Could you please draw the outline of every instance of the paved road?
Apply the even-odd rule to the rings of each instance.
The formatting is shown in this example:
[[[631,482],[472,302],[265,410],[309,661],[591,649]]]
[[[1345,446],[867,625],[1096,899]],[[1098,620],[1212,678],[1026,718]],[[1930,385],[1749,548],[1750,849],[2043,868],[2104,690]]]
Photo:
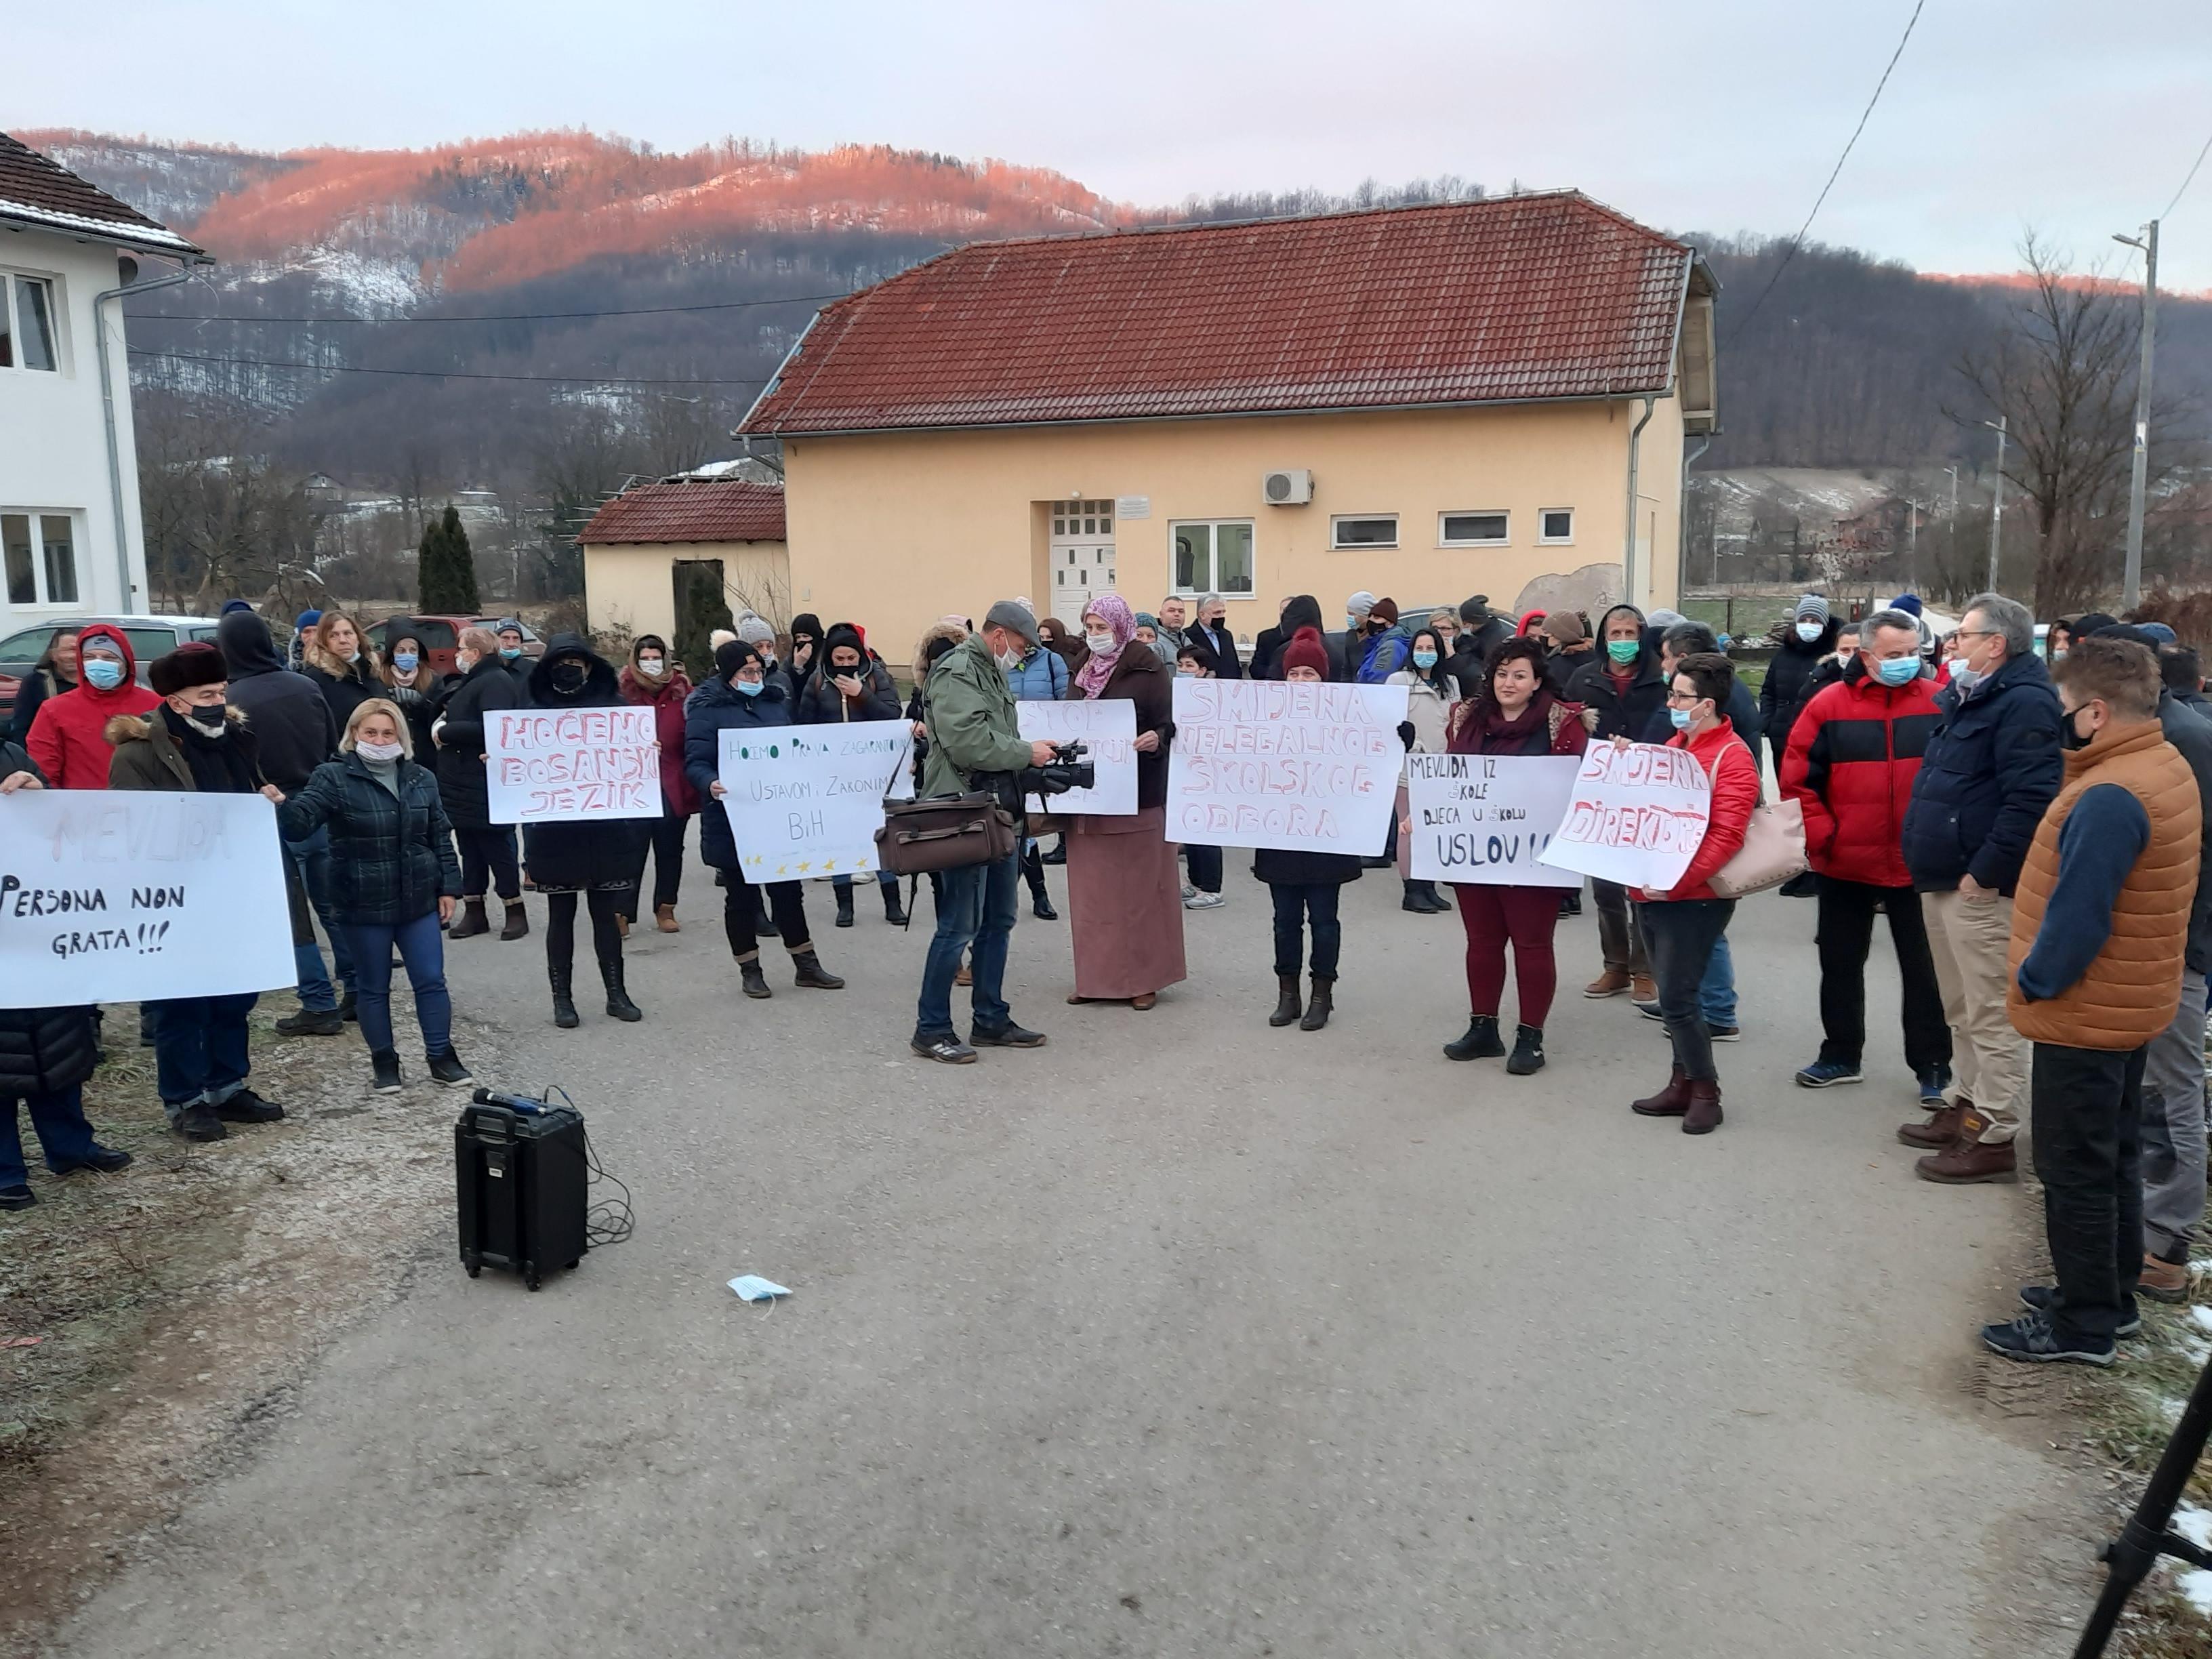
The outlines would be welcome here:
[[[1917,1184],[1888,1130],[1911,1107],[1891,1029],[1869,1085],[1815,1095],[1787,1085],[1814,1039],[1811,905],[1762,896],[1738,921],[1748,1041],[1723,1053],[1729,1124],[1703,1141],[1629,1116],[1624,1103],[1663,1075],[1663,1040],[1622,1003],[1561,1002],[1547,1072],[1525,1082],[1435,1054],[1465,1013],[1455,920],[1401,915],[1395,882],[1371,875],[1347,893],[1347,973],[1328,1032],[1272,1031],[1264,890],[1232,861],[1230,908],[1187,919],[1194,977],[1150,1012],[1068,1007],[1066,923],[1017,930],[1012,1003],[1053,1044],[945,1070],[905,1054],[923,935],[889,931],[865,894],[860,929],[830,932],[826,890],[809,895],[843,994],[794,992],[779,961],[772,1003],[741,1000],[698,878],[680,938],[634,940],[631,984],[648,1020],[556,1034],[546,1019],[537,945],[453,947],[463,1002],[515,1036],[510,1085],[565,1085],[637,1199],[638,1234],[537,1296],[493,1273],[471,1283],[441,1254],[407,1299],[343,1341],[265,1448],[193,1505],[168,1552],[116,1580],[64,1632],[71,1656],[348,1654],[1578,1656],[1946,1655],[2064,1650],[2014,1627],[2007,1565],[2063,1509],[2063,1476],[1967,1401],[1972,1323],[1994,1313],[2019,1228],[2019,1191]],[[750,1270],[797,1288],[772,1310],[739,1305],[723,1285]],[[1595,967],[1594,921],[1562,924],[1571,988]]]

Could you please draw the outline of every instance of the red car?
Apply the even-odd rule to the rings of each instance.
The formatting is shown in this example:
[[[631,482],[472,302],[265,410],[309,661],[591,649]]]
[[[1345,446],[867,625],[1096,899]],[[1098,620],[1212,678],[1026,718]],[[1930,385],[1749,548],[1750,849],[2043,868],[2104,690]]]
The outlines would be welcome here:
[[[380,657],[388,654],[388,641],[394,637],[411,635],[420,641],[425,659],[423,665],[441,677],[453,672],[459,631],[472,625],[495,629],[502,619],[498,616],[441,615],[392,616],[365,630]],[[544,643],[528,626],[522,626],[525,656],[534,659],[544,655]]]

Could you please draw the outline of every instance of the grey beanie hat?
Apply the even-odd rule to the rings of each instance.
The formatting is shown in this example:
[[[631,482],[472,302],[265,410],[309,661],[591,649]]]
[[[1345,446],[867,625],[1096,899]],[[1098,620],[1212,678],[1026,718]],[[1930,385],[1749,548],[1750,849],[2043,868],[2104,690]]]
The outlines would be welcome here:
[[[1668,628],[1690,620],[1680,612],[1671,609],[1662,607],[1650,611],[1645,620],[1650,626],[1662,629]]]
[[[1829,620],[1830,611],[1825,599],[1817,593],[1808,593],[1799,598],[1792,620],[1809,617],[1824,625]]]
[[[772,643],[775,636],[775,628],[763,619],[756,615],[749,615],[738,622],[736,630],[737,636],[741,641],[756,646],[765,643]]]

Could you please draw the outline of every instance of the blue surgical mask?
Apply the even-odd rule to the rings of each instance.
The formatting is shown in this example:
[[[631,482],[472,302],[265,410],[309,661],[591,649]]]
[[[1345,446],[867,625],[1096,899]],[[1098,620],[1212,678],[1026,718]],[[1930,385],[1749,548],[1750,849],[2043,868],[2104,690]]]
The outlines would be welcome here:
[[[1668,710],[1670,720],[1676,730],[1686,732],[1692,724],[1694,717],[1692,711],[1671,706]]]
[[[764,683],[756,683],[739,680],[732,683],[735,690],[740,694],[746,696],[758,696],[765,688]]]
[[[523,653],[522,647],[519,646],[501,646],[499,653],[501,658],[511,661],[520,658]]]
[[[97,689],[106,690],[114,689],[123,682],[125,670],[119,662],[106,658],[87,658],[81,664],[83,678]]]
[[[1194,678],[1201,677],[1196,670],[1178,668],[1176,672],[1176,677],[1182,678]]]
[[[419,654],[410,652],[400,652],[393,654],[392,665],[397,671],[402,672],[410,672],[418,666]]]
[[[1875,665],[1877,675],[1885,685],[1894,688],[1910,684],[1920,676],[1922,665],[1918,656],[1909,654],[1904,657],[1883,660]]]
[[[1433,667],[1438,659],[1438,654],[1435,650],[1415,650],[1412,654],[1413,661],[1417,666],[1425,670]]]
[[[1796,625],[1796,634],[1801,641],[1808,644],[1817,642],[1824,630],[1819,623],[1808,621],[1800,621]]]

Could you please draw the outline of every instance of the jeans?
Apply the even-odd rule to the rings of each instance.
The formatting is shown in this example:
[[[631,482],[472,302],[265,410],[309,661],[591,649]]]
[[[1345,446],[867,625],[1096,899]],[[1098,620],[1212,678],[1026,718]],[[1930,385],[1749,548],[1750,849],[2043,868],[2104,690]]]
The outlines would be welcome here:
[[[2051,1312],[2054,1326],[2109,1343],[2132,1314],[2145,1243],[2140,1148],[2141,1093],[2147,1050],[2105,1051],[2036,1042],[2033,1048],[2030,1088],[2031,1132],[2035,1171],[2044,1183],[2046,1234],[2058,1294]]]
[[[1698,981],[1698,1006],[1705,1011],[1705,1024],[1733,1026],[1738,1023],[1735,1015],[1735,953],[1729,949],[1728,935],[1724,933],[1713,941],[1713,954],[1705,961],[1705,976]]]
[[[1620,884],[1593,878],[1592,888],[1596,908],[1602,960],[1607,971],[1648,976],[1652,971],[1642,932],[1632,915],[1626,889]]]
[[[1933,1066],[1948,1066],[1953,1058],[1951,1033],[1943,1018],[1943,1002],[1918,898],[1910,887],[1876,886],[1822,875],[1819,881],[1817,947],[1821,975],[1820,998],[1824,1037],[1818,1060],[1858,1066],[1863,1057],[1866,1033],[1864,968],[1872,939],[1876,903],[1883,906],[1900,969],[1905,1055],[1908,1067],[1917,1075]]]
[[[684,865],[686,837],[690,820],[689,816],[668,815],[653,823],[650,842],[653,863],[653,907],[673,906],[678,899]]]
[[[495,890],[500,898],[507,902],[520,896],[520,884],[514,833],[512,826],[493,826],[484,829],[458,829],[454,831],[462,871],[463,896],[481,901],[488,891]]]
[[[1205,846],[1192,844],[1186,847],[1188,875],[1190,884],[1200,893],[1218,894],[1222,890],[1224,869],[1224,849],[1218,846]]]
[[[1700,988],[1716,943],[1722,936],[1735,906],[1734,900],[1694,899],[1678,901],[1647,901],[1638,907],[1637,915],[1656,984],[1662,1018],[1673,1045],[1674,1062],[1691,1080],[1717,1080],[1710,1030],[1701,1006]]]
[[[794,954],[811,946],[800,883],[795,880],[774,882],[758,889],[739,879],[726,888],[724,907],[726,935],[734,958],[743,962],[757,957],[760,895],[765,891],[777,930],[787,949]]]
[[[2029,1043],[2013,1028],[2008,1011],[2008,952],[2014,899],[2003,896],[1970,899],[1954,890],[1923,892],[1920,902],[1946,1019],[1953,1038],[1954,1103],[1971,1103],[1988,1122],[1978,1136],[1983,1144],[2010,1144],[2016,1137],[2028,1085]]]
[[[1336,883],[1291,884],[1269,883],[1273,900],[1275,971],[1279,978],[1297,978],[1304,953],[1304,927],[1310,922],[1312,937],[1310,973],[1315,980],[1334,981],[1338,973],[1341,934],[1339,911],[1341,887]]]
[[[1465,968],[1472,1017],[1495,1017],[1499,1012],[1506,973],[1506,947],[1511,942],[1520,1024],[1540,1030],[1544,1026],[1557,988],[1553,935],[1560,905],[1558,888],[1480,884],[1452,884],[1466,939]]]
[[[158,1093],[166,1113],[173,1124],[185,1109],[199,1102],[218,1106],[242,1089],[250,1069],[246,1016],[258,1000],[255,993],[232,995],[168,1000],[143,1005],[153,1013]]]
[[[373,1053],[392,1049],[394,1040],[390,1011],[391,954],[395,945],[399,951],[413,995],[427,1057],[443,1055],[450,1047],[451,1003],[443,972],[442,937],[435,909],[399,925],[353,923],[349,925],[355,959],[359,965],[358,1016],[362,1036]]]
[[[2142,1153],[2146,1249],[2169,1261],[2186,1261],[2187,1248],[2201,1231],[2207,1192],[2207,1091],[2203,1044],[2203,974],[2185,969],[2177,1017],[2146,1046],[2142,1091]]]
[[[1011,1012],[1001,994],[1010,938],[1017,916],[1020,876],[1019,848],[1001,860],[939,872],[937,886],[936,930],[929,947],[917,1012],[916,1039],[925,1041],[955,1035],[951,1012],[951,994],[963,952],[973,947],[970,956],[973,1024],[986,1030],[1002,1028],[1011,1024]]]
[[[0,1188],[26,1185],[27,1172],[19,1133],[19,1107],[27,1108],[48,1168],[58,1174],[84,1163],[97,1148],[94,1133],[82,1109],[82,1085],[73,1085],[66,1089],[28,1095],[21,1098],[0,1098]]]
[[[356,988],[356,965],[342,927],[333,913],[331,894],[331,857],[327,827],[320,827],[297,842],[284,842],[285,852],[296,866],[312,906],[331,941],[331,959],[337,976],[349,995]],[[337,1005],[316,945],[309,943],[295,946],[299,994],[303,1008],[334,1009]]]

